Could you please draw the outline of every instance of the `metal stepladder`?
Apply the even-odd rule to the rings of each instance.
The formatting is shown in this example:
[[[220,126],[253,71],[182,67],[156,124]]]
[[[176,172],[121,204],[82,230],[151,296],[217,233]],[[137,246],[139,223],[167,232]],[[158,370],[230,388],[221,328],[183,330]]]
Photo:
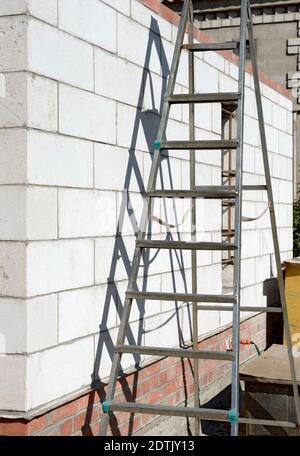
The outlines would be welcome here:
[[[160,415],[190,417],[195,419],[195,434],[199,436],[200,420],[231,422],[231,435],[239,435],[239,423],[254,423],[263,425],[300,428],[300,406],[299,395],[286,302],[278,239],[265,130],[259,77],[254,40],[251,8],[249,0],[241,0],[240,40],[225,43],[195,44],[193,40],[193,0],[184,0],[178,32],[159,129],[154,152],[147,190],[147,196],[144,206],[134,254],[131,272],[113,360],[106,399],[102,406],[104,414],[100,425],[100,435],[106,435],[111,414],[115,411]],[[281,304],[296,411],[297,423],[245,418],[239,417],[239,369],[240,311],[265,312],[277,312],[278,308],[240,306],[241,268],[242,190],[262,190],[267,192]],[[170,406],[158,404],[144,404],[136,402],[116,402],[114,398],[121,357],[125,353],[169,357],[188,358],[193,360],[194,382],[194,407]],[[147,300],[183,301],[192,304],[193,326],[193,349],[153,347],[124,345],[133,300]],[[190,250],[192,267],[192,294],[164,293],[138,291],[136,283],[144,249],[167,249]],[[266,185],[243,186],[242,178],[243,160],[243,146],[246,48],[247,30],[250,46],[262,151]],[[194,52],[201,52],[239,49],[240,58],[238,88],[238,93],[220,93],[196,94],[194,88]],[[191,242],[163,240],[146,240],[147,227],[151,217],[151,204],[152,198],[191,198]],[[235,200],[235,235],[234,243],[196,242],[196,198],[229,199]],[[197,252],[203,250],[234,250],[234,282],[232,295],[219,295],[197,294]],[[200,359],[228,360],[232,363],[231,410],[219,410],[200,407],[199,390],[198,363]],[[237,140],[195,140],[195,103],[235,103],[237,107]],[[236,186],[196,186],[195,150],[214,150],[217,149],[236,149]],[[197,310],[228,310],[232,312],[232,352],[203,351],[198,349],[198,329]],[[161,154],[165,150],[190,150],[190,190],[155,190]],[[171,105],[180,103],[189,104],[189,141],[166,141],[165,136]],[[177,73],[182,49],[189,51],[189,95],[174,94]],[[184,44],[185,31],[188,26],[188,44]],[[223,307],[212,304],[228,304]]]

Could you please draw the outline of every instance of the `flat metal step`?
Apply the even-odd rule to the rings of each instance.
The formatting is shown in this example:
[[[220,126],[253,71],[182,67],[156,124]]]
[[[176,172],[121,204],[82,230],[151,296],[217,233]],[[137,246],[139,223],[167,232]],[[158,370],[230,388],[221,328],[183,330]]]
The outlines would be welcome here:
[[[277,307],[258,307],[244,306],[240,306],[240,311],[243,312],[248,312],[269,313],[282,313],[282,309]],[[197,310],[202,311],[200,310],[209,311],[233,311],[235,307],[233,306],[220,306],[204,305],[200,304],[198,305],[197,306]]]
[[[234,198],[239,195],[235,188],[236,187],[228,186],[199,186],[194,190],[154,190],[147,192],[147,196],[151,197],[162,198],[196,198],[221,199]]]
[[[212,251],[221,251],[236,250],[237,246],[233,244],[213,242],[193,242],[177,241],[155,240],[144,240],[136,242],[136,246],[140,248],[170,249],[187,250]]]
[[[239,140],[206,140],[190,141],[186,140],[186,141],[181,140],[179,141],[161,141],[155,142],[157,148],[161,150],[207,150],[230,149],[236,149],[239,145]]]
[[[167,406],[159,404],[148,404],[133,402],[126,402],[108,401],[102,403],[102,408],[104,413],[107,413],[111,411],[122,411],[130,413],[138,413],[154,415],[171,416],[176,416],[206,419],[211,419],[217,421],[229,421],[229,411],[225,410],[199,408],[176,406]]]
[[[211,51],[232,50],[236,50],[239,46],[239,42],[235,41],[229,41],[231,42],[215,43],[208,43],[184,44],[182,47],[183,49],[188,50],[192,52],[200,52]]]
[[[209,350],[202,350],[186,349],[176,348],[154,347],[141,346],[125,345],[116,345],[114,350],[118,353],[136,354],[157,356],[162,357],[173,357],[193,359],[208,359],[217,360],[234,361],[235,357],[233,353],[225,351],[225,352]]]
[[[224,103],[222,104],[231,103],[237,103],[239,99],[239,93],[224,92],[222,93],[218,93],[196,94],[175,94],[165,98],[165,100],[171,104],[184,104],[191,103],[195,104],[202,103]]]
[[[232,415],[232,411],[219,409],[200,408],[177,406],[170,406],[159,404],[149,404],[133,402],[104,401],[102,404],[103,413],[108,413],[114,411],[120,411],[131,413],[136,413],[165,416],[174,416],[196,418],[206,420],[225,422],[229,422]],[[285,421],[265,420],[253,418],[242,418],[238,417],[238,423],[249,424],[247,423],[269,426],[273,426],[291,428],[297,428],[296,424],[291,422]]]
[[[126,294],[127,297],[133,299],[158,300],[173,301],[196,302],[227,303],[231,304],[235,304],[237,300],[234,296],[230,295],[217,295],[199,294],[177,293],[152,292],[140,291],[127,291]]]

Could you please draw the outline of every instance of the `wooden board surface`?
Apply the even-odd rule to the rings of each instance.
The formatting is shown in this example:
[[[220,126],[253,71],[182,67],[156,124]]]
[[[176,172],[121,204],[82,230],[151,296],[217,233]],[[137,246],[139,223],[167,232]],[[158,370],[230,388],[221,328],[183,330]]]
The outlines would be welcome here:
[[[291,378],[287,350],[286,346],[273,344],[268,350],[261,354],[261,356],[248,363],[240,370],[241,378],[243,380],[251,379],[255,381],[291,385]],[[295,358],[296,371],[298,384],[300,385],[300,348],[299,351],[299,357]]]

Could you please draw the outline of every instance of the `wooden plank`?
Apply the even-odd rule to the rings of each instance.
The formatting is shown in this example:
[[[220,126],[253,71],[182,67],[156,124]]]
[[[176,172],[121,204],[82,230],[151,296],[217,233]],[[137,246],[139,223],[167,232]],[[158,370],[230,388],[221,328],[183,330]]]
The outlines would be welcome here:
[[[274,344],[258,358],[248,363],[240,369],[241,378],[244,380],[251,380],[266,383],[270,383],[291,385],[291,378],[287,350],[286,346]],[[295,362],[297,381],[300,386],[300,357],[297,358],[294,358]]]

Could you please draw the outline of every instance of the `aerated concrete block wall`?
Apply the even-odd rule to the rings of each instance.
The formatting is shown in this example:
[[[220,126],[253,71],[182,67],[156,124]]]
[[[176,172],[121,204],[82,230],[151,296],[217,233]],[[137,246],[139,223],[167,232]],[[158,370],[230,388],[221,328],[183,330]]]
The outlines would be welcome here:
[[[87,390],[93,382],[107,378],[130,269],[137,223],[140,219],[142,204],[161,108],[177,30],[176,26],[137,0],[2,0],[0,4],[0,289],[0,407],[3,416],[11,416],[58,404]],[[282,260],[292,256],[292,102],[284,96],[262,83],[263,99],[278,221]],[[175,346],[191,338],[190,310],[179,303],[152,302],[133,306],[129,343]],[[243,245],[243,304],[264,305],[262,283],[270,275],[271,235],[267,215],[258,221],[244,224]],[[185,254],[152,251],[140,272],[139,287],[153,291],[191,291],[190,256]],[[196,56],[196,90],[200,92],[237,91],[237,65],[214,53]],[[245,184],[264,184],[252,78],[247,74],[244,170]],[[163,158],[163,179],[158,183],[166,188],[189,188],[188,152],[183,151]],[[220,241],[221,215],[220,202],[198,202],[198,239]],[[222,293],[220,254],[207,252],[199,257],[199,292]],[[218,106],[205,105],[196,111],[196,135],[198,139],[219,139],[221,132],[221,112]],[[197,185],[221,184],[221,157],[219,151],[197,152]],[[154,215],[180,227],[181,239],[188,239],[189,217],[187,202],[178,201],[175,208],[168,202],[155,205]],[[168,134],[169,139],[188,139],[188,108],[177,106],[171,113]],[[229,314],[201,312],[199,316],[199,336],[214,333],[229,323]],[[245,194],[244,215],[254,217],[266,208],[266,197],[260,192]],[[187,92],[187,54],[183,53],[176,93]],[[165,238],[167,229],[153,221],[152,236]],[[149,360],[124,356],[123,368],[127,368],[137,362]],[[148,280],[143,279],[144,272],[149,274]],[[171,230],[176,240],[176,230]]]

